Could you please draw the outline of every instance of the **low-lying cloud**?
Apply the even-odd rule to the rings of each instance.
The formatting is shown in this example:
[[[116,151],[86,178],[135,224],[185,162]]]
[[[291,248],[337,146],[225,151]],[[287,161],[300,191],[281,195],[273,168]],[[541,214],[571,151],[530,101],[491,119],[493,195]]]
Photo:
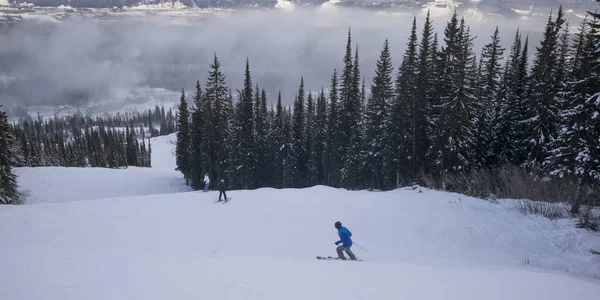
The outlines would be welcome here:
[[[77,103],[120,99],[136,87],[160,87],[176,91],[182,88],[192,89],[197,79],[204,84],[210,64],[216,52],[231,90],[241,89],[245,59],[249,58],[254,83],[267,90],[273,102],[278,90],[282,90],[285,103],[291,103],[303,75],[307,90],[316,91],[327,87],[334,68],[341,69],[348,29],[352,30],[352,48],[358,44],[361,68],[367,87],[371,84],[376,62],[385,39],[389,39],[395,69],[400,64],[410,30],[413,16],[417,17],[419,36],[425,18],[426,10],[398,12],[378,12],[370,10],[324,7],[320,9],[304,9],[248,10],[217,13],[147,15],[134,17],[115,15],[108,18],[73,19],[58,23],[36,24],[24,22],[4,32],[0,38],[0,103],[44,104]],[[495,27],[499,25],[504,48],[509,49],[517,26],[525,34],[532,36],[531,50],[536,46],[547,17],[519,19],[489,18],[467,11],[464,15],[475,37],[475,53],[488,41]],[[443,38],[443,29],[452,11],[437,10],[432,13],[435,29]],[[579,26],[579,20],[573,26]]]

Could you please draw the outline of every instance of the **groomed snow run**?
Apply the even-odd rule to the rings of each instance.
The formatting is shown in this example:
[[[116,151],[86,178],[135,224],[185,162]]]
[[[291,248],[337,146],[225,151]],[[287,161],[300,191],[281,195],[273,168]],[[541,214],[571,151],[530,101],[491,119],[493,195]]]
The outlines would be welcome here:
[[[513,200],[501,200],[497,204],[456,194],[423,189],[404,188],[387,192],[348,191],[320,186],[306,189],[266,189],[227,192],[232,200],[225,204],[215,203],[219,193],[183,192],[182,177],[174,171],[173,143],[175,136],[153,138],[153,168],[111,170],[50,168],[21,169],[19,181],[27,184],[32,201],[20,206],[0,206],[0,299],[278,299],[454,299],[543,300],[560,299],[597,300],[600,293],[600,256],[589,251],[600,239],[598,235],[575,227],[573,219],[553,221],[537,216],[525,216],[516,211]],[[338,238],[333,223],[338,220],[349,228],[356,243],[366,249],[368,253],[355,246],[353,250],[363,261],[317,261],[316,255],[335,255],[335,242]],[[105,187],[92,189],[95,184]]]

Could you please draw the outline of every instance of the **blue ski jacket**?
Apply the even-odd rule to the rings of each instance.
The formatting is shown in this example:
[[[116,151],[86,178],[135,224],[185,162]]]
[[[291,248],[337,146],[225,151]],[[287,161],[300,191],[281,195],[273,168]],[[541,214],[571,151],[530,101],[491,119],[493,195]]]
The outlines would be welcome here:
[[[339,238],[340,236],[340,241],[337,242],[342,242],[343,246],[345,247],[349,247],[353,244],[351,239],[352,233],[345,227],[341,227],[338,232]]]

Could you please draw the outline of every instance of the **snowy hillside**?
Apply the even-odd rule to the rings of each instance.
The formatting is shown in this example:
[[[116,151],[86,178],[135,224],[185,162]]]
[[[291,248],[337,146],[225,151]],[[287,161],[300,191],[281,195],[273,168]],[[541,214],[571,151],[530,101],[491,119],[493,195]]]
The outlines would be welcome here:
[[[174,154],[176,137],[172,135],[152,138],[152,150],[155,154],[152,158],[152,168],[146,168],[130,167],[126,169],[86,168],[41,167],[29,168],[17,168],[16,173],[19,177],[19,186],[27,194],[27,204],[40,203],[55,203],[143,195],[164,194],[189,191],[180,173],[175,170]]]
[[[172,136],[153,139],[154,168],[113,170],[44,168],[19,170],[20,182],[30,192],[31,202],[21,206],[0,206],[0,299],[379,299],[597,299],[600,294],[600,256],[588,252],[600,239],[597,234],[575,228],[571,220],[551,221],[541,217],[521,215],[509,199],[496,204],[456,194],[409,188],[388,192],[348,191],[319,186],[307,189],[232,191],[227,194],[233,199],[227,204],[214,203],[219,193],[183,192],[182,178],[174,169]],[[315,255],[334,255],[337,236],[333,223],[339,219],[352,231],[355,242],[370,252],[352,248],[363,262],[317,261]]]

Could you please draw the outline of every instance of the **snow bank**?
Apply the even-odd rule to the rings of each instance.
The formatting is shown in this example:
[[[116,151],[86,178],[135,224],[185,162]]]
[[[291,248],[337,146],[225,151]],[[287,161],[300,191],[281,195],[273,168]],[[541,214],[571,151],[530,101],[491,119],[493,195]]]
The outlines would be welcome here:
[[[539,217],[524,217],[505,204],[495,204],[443,192],[403,190],[391,192],[353,192],[323,187],[307,189],[231,191],[232,200],[227,204],[215,203],[217,192],[193,192],[40,205],[0,206],[0,256],[4,270],[14,270],[0,274],[0,299],[91,299],[139,298],[150,299],[179,298],[274,299],[321,299],[339,296],[367,299],[439,299],[497,299],[596,299],[600,291],[600,282],[581,280],[567,274],[600,278],[599,257],[589,253],[589,244],[598,237],[564,222],[555,222]],[[370,255],[355,246],[354,251],[364,262],[324,262],[315,260],[314,255],[333,255],[337,237],[333,223],[339,219],[352,231],[355,242],[368,250]]]
[[[10,254],[28,258],[27,263],[10,260],[2,266],[17,272],[0,272],[0,299],[100,299],[237,299],[258,300],[357,299],[395,300],[399,299],[514,300],[528,299],[561,300],[567,299],[588,300],[597,299],[600,289],[598,284],[558,275],[503,269],[457,269],[419,266],[408,264],[387,264],[355,262],[278,259],[263,257],[228,256],[185,253],[175,255],[118,255],[100,251],[83,253],[64,251],[49,248],[42,256],[34,251]]]
[[[230,191],[231,201],[225,204],[215,203],[218,192],[176,192],[186,189],[180,174],[174,170],[175,134],[153,139],[153,168],[108,169],[32,168],[19,169],[19,183],[30,191],[29,205],[0,207],[0,264],[5,272],[0,272],[0,299],[216,299],[328,299],[335,297],[350,299],[568,299],[596,299],[600,293],[600,256],[589,251],[598,246],[599,234],[576,228],[573,220],[552,221],[538,216],[524,216],[517,211],[512,200],[503,200],[493,203],[452,193],[408,188],[385,192],[350,191],[319,186],[306,189],[269,189]],[[335,255],[336,230],[333,225],[338,219],[349,228],[357,245],[353,249],[363,262],[318,261],[313,258],[318,255]]]

